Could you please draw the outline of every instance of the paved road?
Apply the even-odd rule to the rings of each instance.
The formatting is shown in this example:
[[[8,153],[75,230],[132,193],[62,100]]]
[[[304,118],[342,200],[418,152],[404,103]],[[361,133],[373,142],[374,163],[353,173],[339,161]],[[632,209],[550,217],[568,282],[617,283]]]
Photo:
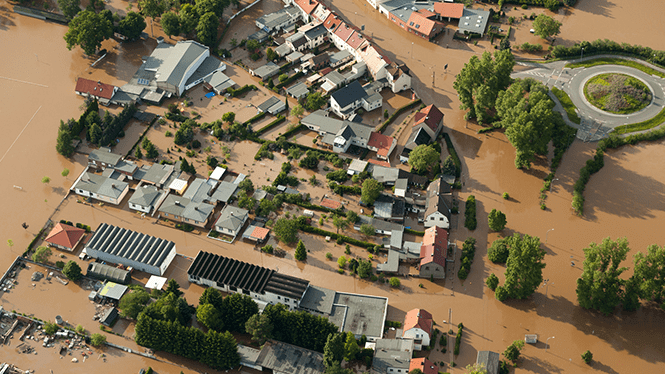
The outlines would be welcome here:
[[[617,65],[603,65],[587,68],[578,68],[572,69],[563,67],[570,61],[558,61],[546,64],[526,63],[518,62],[523,70],[515,72],[510,76],[514,78],[533,78],[539,80],[549,87],[556,87],[563,90],[568,94],[578,110],[578,114],[582,120],[580,125],[567,121],[569,125],[579,129],[578,138],[591,141],[598,140],[606,136],[617,126],[645,121],[655,116],[665,107],[665,79],[647,74],[639,70],[625,66]],[[621,73],[636,77],[648,85],[653,94],[653,99],[650,105],[638,112],[627,115],[618,115],[603,111],[588,103],[583,92],[584,85],[591,77],[604,73]],[[555,110],[564,113],[563,109],[555,99],[556,104]],[[587,59],[599,58],[598,55]]]

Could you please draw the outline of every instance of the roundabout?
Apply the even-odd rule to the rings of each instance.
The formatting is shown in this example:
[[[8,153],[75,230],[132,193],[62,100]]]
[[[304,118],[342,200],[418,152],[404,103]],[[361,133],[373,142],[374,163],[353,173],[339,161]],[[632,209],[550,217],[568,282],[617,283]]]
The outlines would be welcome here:
[[[639,111],[643,109],[651,103],[653,96],[646,83],[634,77],[625,74],[605,73],[589,78],[584,85],[584,98],[592,105],[601,110],[615,114],[631,114]]]

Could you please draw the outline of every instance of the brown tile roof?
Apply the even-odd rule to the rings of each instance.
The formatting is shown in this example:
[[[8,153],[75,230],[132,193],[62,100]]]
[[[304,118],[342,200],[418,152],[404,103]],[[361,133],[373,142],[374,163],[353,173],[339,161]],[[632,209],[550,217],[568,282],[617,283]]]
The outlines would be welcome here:
[[[438,368],[433,362],[424,357],[421,358],[412,358],[410,362],[409,371],[410,372],[416,369],[420,369],[423,374],[438,374]]]
[[[437,107],[431,104],[420,111],[416,113],[415,118],[414,127],[424,122],[434,133],[438,130],[439,123],[440,123],[444,115]]]
[[[435,13],[423,8],[423,9],[418,10],[418,12],[427,18],[435,17],[436,15],[436,13]]]
[[[114,86],[96,81],[90,80],[83,78],[78,78],[76,85],[75,91],[77,92],[86,93],[93,96],[110,100],[114,93]]]
[[[337,36],[345,42],[346,42],[354,31],[354,29],[347,24],[343,22],[342,22],[336,30],[334,34]]]
[[[338,209],[342,207],[342,203],[338,201],[333,200],[328,198],[323,198],[320,205],[331,209]]]
[[[407,331],[413,328],[417,327],[421,329],[431,335],[433,323],[432,315],[428,312],[423,309],[414,309],[407,312],[404,323],[403,331]]]
[[[373,159],[369,159],[368,162],[377,165],[387,167],[391,167],[390,163],[386,161],[382,161]]]
[[[433,226],[427,229],[426,228],[423,238],[422,245],[434,245],[440,248],[446,248],[448,244],[448,231],[445,229],[437,226]]]
[[[295,0],[295,2],[305,13],[310,14],[314,11],[314,10],[319,4],[319,2],[315,0]]]
[[[85,233],[85,230],[65,224],[59,223],[54,227],[46,238],[45,241],[52,244],[62,246],[66,248],[73,249],[74,247]]]
[[[427,36],[431,36],[437,25],[437,22],[429,19],[422,14],[417,12],[412,12],[406,24],[409,29],[416,31],[422,34]]]
[[[435,245],[422,245],[420,255],[420,266],[422,266],[430,263],[434,263],[439,265],[445,268],[446,253],[445,249],[436,247]]]
[[[331,12],[323,23],[324,27],[329,30],[329,31],[334,33],[335,31],[339,26],[342,22],[342,21],[336,14],[332,13]]]
[[[448,3],[438,2],[434,4],[434,11],[442,17],[460,19],[463,15],[464,5],[460,3]]]
[[[347,41],[347,43],[350,47],[354,49],[358,49],[365,41],[365,39],[362,34],[358,31],[356,31],[351,35]]]
[[[263,240],[266,238],[270,231],[269,229],[261,227],[255,227],[250,236],[259,240]]]
[[[368,144],[367,142],[368,147],[378,148],[377,155],[387,157],[391,147],[394,142],[396,142],[396,139],[386,135],[376,132],[372,132],[369,139]]]

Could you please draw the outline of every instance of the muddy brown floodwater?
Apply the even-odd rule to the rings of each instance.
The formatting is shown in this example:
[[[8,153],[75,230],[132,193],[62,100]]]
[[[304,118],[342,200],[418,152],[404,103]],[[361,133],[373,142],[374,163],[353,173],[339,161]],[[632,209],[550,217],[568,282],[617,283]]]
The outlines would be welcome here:
[[[462,283],[454,276],[438,283],[406,277],[400,291],[336,273],[336,263],[324,259],[328,250],[337,259],[345,249],[310,235],[301,235],[311,251],[307,263],[295,263],[290,246],[284,259],[266,255],[245,244],[228,245],[194,234],[188,234],[137,217],[124,209],[78,205],[71,196],[54,217],[89,223],[94,229],[101,221],[126,226],[177,242],[179,252],[192,257],[201,248],[309,279],[315,285],[334,287],[341,291],[366,293],[390,297],[389,320],[400,320],[410,308],[426,307],[441,327],[452,309],[452,324],[463,322],[466,330],[456,368],[444,367],[445,372],[461,373],[464,366],[475,361],[477,351],[486,349],[502,352],[509,343],[529,333],[539,334],[539,344],[526,347],[517,373],[630,373],[661,372],[665,361],[665,346],[658,332],[665,328],[663,312],[650,307],[606,317],[582,310],[576,303],[575,281],[581,273],[582,248],[605,237],[627,236],[633,250],[628,257],[654,243],[664,244],[659,224],[665,217],[663,198],[665,174],[659,162],[664,157],[663,142],[648,143],[607,152],[605,167],[591,179],[586,191],[585,216],[581,218],[571,213],[572,185],[596,145],[575,142],[564,158],[546,202],[547,210],[540,210],[538,194],[547,171],[547,160],[538,160],[528,172],[513,168],[514,151],[501,132],[477,135],[478,126],[464,122],[452,85],[455,75],[471,55],[494,49],[486,40],[474,45],[453,41],[449,31],[430,44],[397,28],[361,0],[335,1],[331,6],[353,23],[366,25],[366,30],[394,61],[407,63],[414,75],[414,85],[426,104],[435,103],[445,114],[444,122],[464,165],[460,201],[472,193],[478,200],[478,227],[473,233],[459,227],[450,234],[457,245],[469,235],[478,239],[477,255],[468,279]],[[110,40],[103,45],[111,54],[94,69],[78,48],[68,52],[63,39],[66,27],[14,14],[11,5],[3,0],[0,4],[0,95],[0,108],[4,131],[0,141],[0,200],[3,214],[0,218],[0,240],[13,240],[13,246],[4,247],[0,262],[2,271],[21,253],[52,213],[86,162],[83,154],[67,160],[54,152],[58,120],[79,116],[82,99],[74,94],[75,79],[80,76],[122,85],[155,44],[154,39],[121,46]],[[602,38],[665,49],[665,42],[657,32],[659,17],[644,17],[644,9],[627,0],[579,0],[576,9],[555,15],[564,22],[557,44]],[[485,249],[493,239],[516,232],[540,237],[547,252],[544,277],[550,281],[528,300],[498,303],[482,281],[492,272],[502,279],[503,267],[488,262]],[[250,173],[261,182],[274,177],[265,167],[276,169],[283,158],[253,164],[254,144],[238,143],[233,146],[229,165],[237,171]],[[184,281],[187,258],[179,258],[168,272],[181,282],[190,302],[195,303],[202,289]],[[508,216],[508,227],[500,234],[488,233],[487,212],[496,207]],[[237,103],[220,104],[215,108],[195,98],[195,106],[209,121]],[[128,370],[159,363],[141,357],[117,353]],[[40,351],[36,361],[43,372],[61,361],[56,355]],[[148,133],[162,151],[169,146],[162,128]],[[36,310],[40,303],[33,298],[21,301],[12,296],[1,300]],[[115,373],[115,357],[109,366],[90,362],[96,373]],[[649,2],[649,15],[665,14],[664,2]],[[20,364],[24,356],[17,356],[11,348],[3,347],[1,356]],[[587,367],[579,356],[588,349],[594,353],[594,362]],[[431,351],[431,360],[450,362],[451,356]],[[319,198],[325,189],[303,186],[304,190]],[[81,292],[57,293],[60,297],[79,300]],[[22,310],[38,315],[43,319],[53,318],[48,311]],[[521,28],[514,41],[519,44],[529,40]],[[298,177],[309,178],[311,171],[293,170]],[[112,1],[114,8],[125,9],[125,1]],[[353,256],[366,257],[366,252],[353,248]],[[205,166],[197,164],[198,174],[205,177]],[[206,141],[219,152],[220,146],[199,134]],[[72,172],[67,178],[59,175],[65,167]],[[163,113],[163,108],[149,107],[150,112]],[[81,365],[67,370],[72,373],[87,367]],[[511,200],[502,200],[502,192],[509,192]],[[49,184],[40,183],[43,176],[52,178]],[[160,367],[161,372],[178,372],[168,367]],[[273,3],[261,9],[279,9]],[[162,31],[155,24],[155,36]],[[447,73],[440,68],[449,63]],[[332,231],[329,221],[323,226]],[[138,133],[128,132],[129,139]]]

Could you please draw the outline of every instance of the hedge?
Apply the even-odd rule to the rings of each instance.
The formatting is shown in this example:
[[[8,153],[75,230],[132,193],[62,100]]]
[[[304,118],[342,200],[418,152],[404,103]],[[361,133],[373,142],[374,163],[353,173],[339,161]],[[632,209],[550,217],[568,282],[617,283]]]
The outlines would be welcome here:
[[[249,91],[253,90],[257,90],[257,87],[254,85],[246,85],[236,90],[232,88],[228,88],[226,92],[232,96],[230,97],[237,97]]]
[[[424,236],[424,231],[418,231],[411,229],[405,228],[405,232],[413,235],[420,236]]]
[[[304,74],[302,71],[299,72],[293,75],[288,78],[283,82],[278,83],[280,84],[275,85],[275,88],[279,89],[291,83],[297,79],[305,75]]]
[[[459,355],[461,340],[462,339],[463,327],[458,328],[458,332],[455,339],[454,351],[454,355]]]
[[[339,234],[332,232],[327,231],[319,228],[308,225],[303,225],[299,228],[302,231],[323,236],[330,236],[334,240],[340,239],[344,242],[349,244],[368,249],[374,248],[377,244],[362,241],[355,239]]]
[[[458,277],[463,280],[467,278],[470,271],[471,265],[473,262],[475,254],[475,249],[476,239],[469,236],[464,242],[462,247],[462,251],[460,261],[460,268],[458,272]]]
[[[125,157],[129,157],[131,154],[141,142],[142,140],[150,129],[154,124],[157,121],[158,117],[155,117],[150,123],[142,134],[138,139],[134,145],[129,149]]]
[[[444,139],[445,139],[448,150],[448,151],[454,162],[456,167],[456,171],[455,175],[458,179],[461,175],[461,170],[462,168],[461,161],[448,134],[444,132],[443,135]]]
[[[33,247],[37,241],[41,236],[43,233],[45,229],[46,228],[42,228],[38,233],[32,240],[29,244],[27,248],[24,252],[24,254],[23,252],[24,258],[27,254]]]
[[[397,109],[381,126],[377,131],[377,132],[382,133],[390,123],[392,123],[396,118],[398,116],[404,112],[404,111],[408,110],[421,103],[421,99],[420,98],[418,99],[413,101]]]
[[[188,119],[188,118],[182,115],[174,113],[168,112],[166,112],[165,117],[167,119],[176,122],[183,122]]]
[[[285,117],[280,114],[281,115],[278,115],[276,119],[271,122],[267,125],[255,132],[255,135],[259,136],[263,134],[265,132],[269,130],[287,119]]]
[[[655,116],[648,120],[641,122],[632,124],[624,125],[619,126],[614,129],[614,133],[619,134],[624,134],[637,131],[648,130],[661,124],[665,121],[665,108]]]
[[[592,42],[585,41],[577,43],[570,47],[566,47],[562,45],[558,45],[553,48],[551,55],[555,58],[559,59],[564,58],[581,56],[582,48],[584,48],[584,55],[609,54],[622,54],[640,58],[661,67],[665,67],[665,51],[659,51],[646,47],[624,43],[620,44],[614,41],[598,39]]]
[[[246,126],[255,122],[261,119],[266,116],[267,112],[261,112],[249,119],[243,123],[243,126]]]
[[[284,134],[280,135],[283,136],[287,139],[292,134],[296,133],[296,132],[301,130],[307,128],[306,126],[299,123],[298,126],[296,126],[290,130],[287,130]]]
[[[470,230],[475,230],[477,226],[476,211],[476,201],[474,195],[470,195],[466,200],[465,209],[465,221],[464,226]]]

